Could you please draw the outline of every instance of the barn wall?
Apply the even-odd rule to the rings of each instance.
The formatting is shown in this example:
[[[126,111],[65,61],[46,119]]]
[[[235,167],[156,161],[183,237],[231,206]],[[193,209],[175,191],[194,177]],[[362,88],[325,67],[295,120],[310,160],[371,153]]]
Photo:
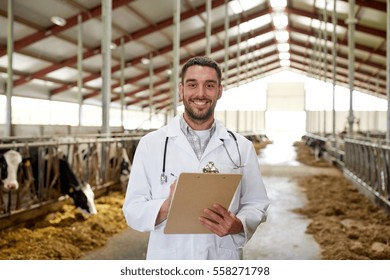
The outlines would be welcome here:
[[[0,137],[5,137],[6,135],[6,133],[7,129],[6,131],[7,128],[5,124],[0,124]]]
[[[13,136],[20,137],[39,137],[46,136],[69,135],[98,134],[102,128],[98,126],[82,126],[56,125],[24,125],[18,124],[16,125],[12,125]],[[243,132],[264,131],[265,127],[264,122],[265,111],[215,111],[216,119],[217,119],[224,123],[228,129],[239,132]],[[6,129],[5,124],[0,124],[0,137],[6,137],[5,133]],[[123,132],[123,127],[111,127],[111,132]]]
[[[257,131],[257,132],[265,130],[264,119],[265,111],[216,111],[215,114],[216,119],[220,120],[230,130],[241,132],[250,132]]]
[[[265,111],[216,111],[216,118],[224,123],[228,129],[240,132],[251,131],[265,131]],[[51,135],[66,135],[95,134],[102,128],[94,126],[84,126],[80,127],[76,126],[58,125],[12,125],[13,136],[22,137],[37,137]],[[386,126],[387,112],[383,111],[354,111],[355,118],[360,120],[360,131],[375,131],[386,132]],[[306,127],[308,132],[317,133],[324,133],[324,111],[308,111]],[[347,124],[348,111],[336,111],[336,133],[342,132]],[[332,111],[325,111],[326,121],[325,126],[326,128],[325,133],[332,133]],[[0,137],[5,137],[6,128],[5,124],[0,124]],[[111,132],[123,132],[123,127],[112,127]],[[355,122],[354,130],[357,130],[357,125]]]
[[[383,111],[354,111],[355,122],[354,125],[354,131],[358,131],[385,132],[386,130],[386,126],[387,112]],[[332,111],[313,111],[307,111],[307,131],[314,133],[332,133],[333,120]],[[348,123],[347,119],[350,111],[336,111],[336,133],[343,131],[346,127],[348,131]],[[327,121],[324,124],[324,114]],[[326,128],[324,131],[324,127]]]
[[[289,83],[269,83],[267,90],[267,111],[301,111],[305,109],[305,83]]]
[[[31,137],[54,136],[60,136],[77,135],[94,134],[98,134],[102,127],[92,126],[80,126],[82,127],[77,126],[59,125],[12,125],[12,135],[16,137]],[[6,126],[0,123],[0,137],[6,137],[5,130]],[[123,127],[111,127],[111,132],[123,132]]]

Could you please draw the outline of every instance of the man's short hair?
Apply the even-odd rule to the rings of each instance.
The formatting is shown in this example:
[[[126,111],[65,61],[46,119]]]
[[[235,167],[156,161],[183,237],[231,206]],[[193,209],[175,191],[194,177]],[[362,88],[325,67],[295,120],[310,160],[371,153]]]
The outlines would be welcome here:
[[[212,68],[216,70],[218,81],[218,85],[221,85],[222,73],[221,69],[217,63],[217,62],[210,58],[206,57],[198,56],[199,57],[194,57],[188,60],[183,66],[181,72],[181,82],[184,83],[184,77],[188,68],[195,65],[204,66]]]

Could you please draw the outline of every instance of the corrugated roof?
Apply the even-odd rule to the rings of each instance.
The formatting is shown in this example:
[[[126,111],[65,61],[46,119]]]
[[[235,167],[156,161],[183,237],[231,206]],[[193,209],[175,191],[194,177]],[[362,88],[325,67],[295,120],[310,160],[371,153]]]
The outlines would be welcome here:
[[[14,81],[13,95],[74,102],[79,102],[77,82],[78,18],[82,20],[82,82],[83,103],[88,104],[101,104],[101,73],[102,64],[101,46],[102,30],[102,9],[100,0],[38,0],[34,1],[14,0],[14,52],[13,59]],[[332,16],[334,1],[316,0],[290,0],[282,11],[272,7],[268,0],[240,0],[228,1],[228,13],[229,29],[225,32],[225,0],[213,0],[210,17],[211,27],[211,57],[220,63],[224,70],[227,62],[228,72],[228,89],[285,69],[281,65],[274,21],[279,14],[287,14],[288,50],[290,63],[289,70],[332,82],[332,35],[333,31]],[[112,50],[111,81],[111,103],[120,106],[121,78],[121,56],[126,64],[123,72],[125,84],[124,89],[126,106],[149,107],[149,83],[153,81],[153,107],[157,110],[169,109],[173,104],[170,79],[173,57],[173,0],[112,0],[112,42],[118,46]],[[354,89],[383,97],[386,93],[386,0],[369,1],[355,0],[355,6]],[[181,4],[180,23],[180,64],[195,55],[205,55],[207,42],[206,31],[207,22],[206,5],[207,0],[182,0]],[[348,40],[349,4],[347,0],[338,0],[336,4],[336,78],[337,84],[348,87],[348,59],[349,53]],[[6,86],[8,61],[7,54],[7,0],[0,0],[0,83]],[[149,78],[149,68],[140,61],[144,58],[152,58],[153,78]],[[66,26],[56,26],[51,20],[54,15],[66,19]],[[226,35],[230,46],[224,48]],[[228,51],[228,61],[223,60]]]

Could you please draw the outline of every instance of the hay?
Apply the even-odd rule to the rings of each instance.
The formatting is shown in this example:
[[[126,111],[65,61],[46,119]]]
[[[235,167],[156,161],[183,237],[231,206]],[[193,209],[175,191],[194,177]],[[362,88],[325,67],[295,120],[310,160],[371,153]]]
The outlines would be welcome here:
[[[306,206],[293,211],[306,216],[312,220],[307,229],[307,233],[312,234],[321,247],[322,251],[322,258],[329,260],[339,260],[346,259],[350,260],[361,259],[390,259],[390,217],[384,209],[374,204],[355,187],[350,181],[340,174],[340,176],[324,175],[306,176],[297,178],[298,185],[302,187],[307,196],[308,202]],[[298,160],[306,164],[315,163],[314,156],[309,153],[305,147],[298,143],[297,148],[297,155]]]
[[[120,192],[112,192],[107,196],[101,197],[95,200],[98,215],[90,216],[83,214],[72,205],[66,205],[58,212],[49,214],[39,221],[30,226],[21,226],[4,230],[0,234],[0,259],[46,260],[49,259],[55,260],[68,259],[80,259],[84,253],[105,245],[109,237],[124,230],[127,226],[121,210],[124,194]]]
[[[312,234],[321,247],[323,259],[390,259],[390,218],[383,209],[373,204],[363,195],[343,176],[317,175],[297,178],[297,182],[303,189],[307,196],[308,202],[305,207],[293,210],[295,212],[313,219],[307,229],[307,233]],[[121,209],[124,197],[123,192],[113,192],[106,196],[98,198],[95,202],[98,212],[96,216],[87,216],[81,213],[71,205],[66,205],[58,212],[50,214],[43,219],[29,226],[11,228],[0,232],[0,259],[22,259],[26,260],[39,259],[80,259],[85,254],[100,247],[104,246],[109,238],[127,228]],[[329,167],[329,163],[317,162],[307,146],[300,142],[296,142],[295,146],[297,150],[298,160],[309,165]]]
[[[311,149],[303,142],[301,141],[295,141],[294,144],[297,153],[297,157],[296,160],[302,163],[310,166],[321,167],[331,167],[332,163],[329,161],[323,158],[316,160]]]

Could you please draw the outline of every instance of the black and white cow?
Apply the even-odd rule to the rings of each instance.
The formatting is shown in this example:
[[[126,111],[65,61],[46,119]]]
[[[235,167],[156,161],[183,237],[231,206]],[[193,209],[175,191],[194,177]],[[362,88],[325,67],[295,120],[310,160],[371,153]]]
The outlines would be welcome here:
[[[56,185],[58,189],[58,195],[68,195],[72,198],[74,205],[82,211],[91,214],[96,214],[97,212],[94,200],[94,193],[89,184],[80,182],[72,170],[65,157],[57,158],[57,160],[52,160],[50,165],[48,162],[50,155],[45,156],[43,168],[40,169],[38,165],[38,149],[30,149],[32,152],[28,158],[23,158],[21,154],[14,150],[4,150],[0,152],[0,212],[9,213],[12,208],[19,209],[22,200],[29,205],[52,198],[54,197],[46,197],[41,193],[50,193]],[[31,180],[22,177],[27,175],[25,169],[24,165],[28,165],[31,172]],[[31,202],[31,197],[37,198]],[[40,185],[40,180],[44,181],[41,184],[43,188]],[[23,189],[20,188],[22,183]]]
[[[94,143],[91,147],[78,148],[73,155],[73,159],[78,159],[73,161],[74,165],[83,170],[88,170],[89,175],[87,181],[94,185],[99,185],[103,183],[103,175],[106,182],[117,182],[121,184],[123,191],[126,188],[131,168],[131,162],[126,148],[119,142],[114,142],[112,143]],[[101,163],[104,159],[104,163],[105,161],[104,174],[103,173]],[[106,157],[102,157],[102,151],[105,152]]]
[[[17,174],[19,167],[20,163],[22,162],[22,158],[21,154],[16,151],[12,150],[8,150],[1,154],[0,155],[0,213],[5,213],[10,212],[11,208],[11,192],[19,189],[19,184],[17,180]]]
[[[32,167],[35,180],[35,187],[39,188],[40,181],[43,177],[43,183],[41,183],[46,189],[46,191],[51,191],[51,189],[47,190],[49,188],[55,188],[63,195],[67,195],[72,199],[75,206],[82,211],[89,214],[96,214],[97,212],[94,200],[94,193],[91,187],[88,183],[81,182],[78,178],[63,154],[57,150],[58,154],[47,154],[43,159],[44,161],[43,168],[39,169],[38,157],[33,155],[32,163]],[[43,172],[43,176],[40,176],[39,172]],[[53,161],[50,164],[49,161]]]
[[[311,150],[315,157],[315,160],[318,161],[322,158],[326,158],[327,154],[326,144],[325,141],[322,140],[309,137],[308,136],[305,140],[305,144],[310,147]]]
[[[0,154],[0,181],[3,188],[8,191],[15,190],[19,189],[19,184],[17,180],[17,174],[19,166],[20,165],[22,161],[22,157],[20,153],[14,150],[9,150],[4,153],[5,154]]]
[[[76,207],[85,212],[89,214],[96,214],[97,212],[96,207],[94,201],[94,193],[91,187],[88,183],[83,183],[79,181],[75,174],[72,170],[68,162],[65,158],[60,158],[59,161],[60,178],[60,183],[61,193],[69,195],[72,199]]]
[[[121,143],[111,143],[109,147],[108,156],[109,162],[109,166],[106,167],[108,171],[108,177],[107,179],[116,181],[118,178],[120,182],[123,190],[126,189],[131,169],[131,163],[128,154],[126,150]]]

